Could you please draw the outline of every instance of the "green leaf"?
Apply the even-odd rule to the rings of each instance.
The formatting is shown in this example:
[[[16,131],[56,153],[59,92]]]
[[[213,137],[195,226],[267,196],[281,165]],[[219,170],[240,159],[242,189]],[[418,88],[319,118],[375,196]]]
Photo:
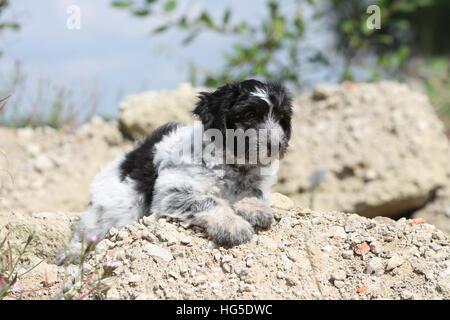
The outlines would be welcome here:
[[[399,47],[396,53],[397,59],[397,61],[399,65],[404,63],[406,61],[410,54],[410,49],[408,46],[404,45],[403,45]]]
[[[198,19],[198,21],[200,21],[206,23],[208,27],[213,28],[215,27],[214,23],[209,15],[205,10],[200,16]]]
[[[181,17],[181,18],[178,23],[178,27],[182,29],[187,29],[188,27],[188,25],[187,20],[185,16]]]
[[[166,2],[164,6],[164,10],[165,12],[169,12],[173,11],[176,7],[177,6],[177,2],[175,0],[171,0],[167,2]]]
[[[147,9],[137,9],[133,11],[133,15],[140,17],[144,17],[150,14],[150,11]]]
[[[130,1],[115,1],[110,4],[114,7],[119,8],[126,8],[131,6],[132,4],[132,2]]]
[[[198,36],[198,32],[194,32],[192,33],[187,37],[183,40],[182,44],[184,45],[188,45],[189,44]]]
[[[228,7],[224,13],[223,18],[223,25],[227,25],[229,21],[231,15],[231,11]]]
[[[299,35],[303,34],[305,28],[305,24],[303,20],[300,16],[297,16],[294,21],[294,24],[296,28]]]
[[[168,25],[162,25],[158,27],[152,31],[155,34],[161,33],[167,31],[165,30],[169,29],[170,26]]]

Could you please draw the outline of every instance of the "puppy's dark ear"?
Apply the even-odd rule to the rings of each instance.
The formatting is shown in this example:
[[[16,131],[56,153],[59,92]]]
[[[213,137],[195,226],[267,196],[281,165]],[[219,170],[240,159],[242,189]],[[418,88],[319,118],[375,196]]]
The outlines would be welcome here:
[[[199,117],[200,121],[204,124],[205,130],[211,128],[214,117],[213,110],[212,99],[213,101],[212,93],[206,92],[200,92],[198,98],[199,99],[194,110],[192,112]]]
[[[232,83],[223,85],[213,92],[201,92],[199,95],[199,100],[196,105],[196,107],[192,112],[199,117],[204,126],[205,130],[212,128],[222,130],[226,130],[226,114],[236,102],[241,92],[239,83]]]

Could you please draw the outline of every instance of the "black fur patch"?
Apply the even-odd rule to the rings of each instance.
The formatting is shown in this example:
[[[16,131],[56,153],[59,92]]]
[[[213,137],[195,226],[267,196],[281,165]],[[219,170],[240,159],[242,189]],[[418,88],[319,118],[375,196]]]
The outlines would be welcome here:
[[[138,147],[126,154],[125,158],[120,167],[120,171],[122,182],[127,176],[136,182],[136,191],[144,196],[144,202],[146,215],[150,214],[150,211],[155,181],[159,175],[153,164],[154,150],[155,145],[162,140],[162,138],[180,126],[180,124],[174,122],[170,122],[156,129],[153,133],[143,140]]]

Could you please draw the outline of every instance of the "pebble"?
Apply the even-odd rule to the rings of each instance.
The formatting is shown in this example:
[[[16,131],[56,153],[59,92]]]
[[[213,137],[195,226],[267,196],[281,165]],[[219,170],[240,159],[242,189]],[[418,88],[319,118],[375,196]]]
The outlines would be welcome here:
[[[341,270],[335,270],[331,275],[331,280],[336,281],[334,280],[338,280],[342,281],[346,279],[347,275],[345,271]]]
[[[214,256],[214,258],[216,262],[220,262],[221,258],[222,257],[220,253],[216,253]]]
[[[239,291],[242,292],[254,292],[255,290],[255,289],[254,285],[249,284],[245,283],[241,283],[239,287]]]
[[[222,257],[222,263],[228,263],[232,261],[233,261],[233,257],[230,255],[226,255]]]
[[[394,255],[387,261],[386,268],[387,271],[390,271],[400,266],[404,263],[404,259],[398,255]]]
[[[190,245],[191,243],[191,237],[185,237],[183,238],[182,238],[180,242],[182,243],[180,244],[186,245]]]
[[[349,250],[347,250],[342,253],[342,257],[345,259],[349,259],[353,258],[354,254],[353,251]]]
[[[405,300],[409,300],[413,298],[413,294],[412,292],[408,290],[405,290],[401,292],[401,298]]]
[[[173,255],[167,250],[161,247],[157,246],[153,244],[147,244],[144,248],[145,251],[151,256],[156,257],[163,260],[163,261],[168,262],[172,260],[173,259]]]
[[[34,160],[34,167],[36,171],[40,173],[44,173],[54,167],[54,163],[46,156],[41,154],[42,155],[38,155]]]
[[[112,237],[116,236],[118,233],[118,229],[117,229],[114,227],[112,227],[109,231],[109,236]]]
[[[192,280],[192,284],[195,286],[198,286],[202,284],[206,283],[207,279],[206,276],[200,275],[202,276],[199,276]]]
[[[143,219],[143,224],[148,227],[154,225],[155,223],[155,218],[152,216],[144,216]]]
[[[441,250],[442,247],[439,245],[433,242],[434,243],[429,244],[429,247],[435,251],[437,251]]]
[[[286,283],[288,286],[293,287],[291,286],[296,286],[298,283],[298,281],[294,279],[295,278],[288,276],[290,277],[285,277]]]
[[[383,274],[384,272],[384,266],[383,259],[377,257],[373,257],[367,264],[364,273],[371,274],[369,275],[375,274],[373,275],[379,276]]]
[[[116,237],[117,240],[122,241],[127,240],[129,236],[128,232],[124,231],[126,230],[123,230],[119,231]]]

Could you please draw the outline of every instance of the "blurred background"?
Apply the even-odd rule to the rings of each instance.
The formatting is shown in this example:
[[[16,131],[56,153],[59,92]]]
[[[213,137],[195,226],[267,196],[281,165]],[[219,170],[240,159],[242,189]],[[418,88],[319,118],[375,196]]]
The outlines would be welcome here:
[[[407,83],[426,93],[446,126],[450,125],[450,77],[449,58],[450,44],[449,29],[450,2],[445,0],[357,0],[353,1],[333,0],[240,1],[170,0],[96,0],[68,0],[52,1],[0,0],[0,97],[11,96],[7,108],[0,115],[0,124],[14,127],[47,125],[58,128],[66,124],[80,124],[96,114],[108,119],[116,117],[120,102],[130,93],[153,89],[173,89],[183,82],[190,82],[195,85],[215,86],[225,81],[253,78],[279,80],[287,84],[292,90],[300,92],[322,83],[338,83],[344,80],[361,81],[376,81],[382,79],[392,79]],[[367,7],[373,3],[380,8],[381,29],[369,29],[367,23],[373,12],[367,13]],[[78,17],[79,26],[69,26]]]

